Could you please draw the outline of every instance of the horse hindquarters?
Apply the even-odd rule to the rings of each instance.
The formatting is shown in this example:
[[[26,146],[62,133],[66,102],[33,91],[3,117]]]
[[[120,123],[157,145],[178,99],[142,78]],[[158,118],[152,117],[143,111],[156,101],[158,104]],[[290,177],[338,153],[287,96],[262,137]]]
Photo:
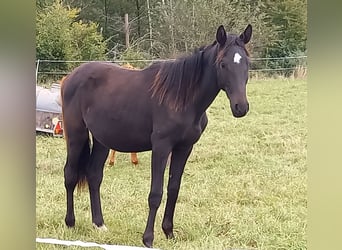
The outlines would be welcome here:
[[[67,158],[64,170],[64,179],[67,196],[67,210],[65,220],[66,226],[72,227],[75,225],[74,206],[74,200],[73,195],[76,184],[81,189],[86,183],[86,167],[88,166],[90,158],[90,149],[89,132],[83,120],[76,92],[77,90],[78,83],[71,74],[63,83],[61,87],[62,106],[63,116],[63,122],[67,151]]]

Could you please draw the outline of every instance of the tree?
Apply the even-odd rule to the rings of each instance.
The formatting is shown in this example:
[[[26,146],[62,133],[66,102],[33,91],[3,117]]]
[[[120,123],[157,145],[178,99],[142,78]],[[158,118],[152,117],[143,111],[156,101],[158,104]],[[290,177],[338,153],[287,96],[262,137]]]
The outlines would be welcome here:
[[[266,57],[281,57],[302,55],[306,53],[307,27],[307,0],[284,0],[282,1],[267,1],[266,6],[269,14],[268,23],[271,23],[275,26],[274,31],[273,43],[265,49],[264,53]],[[296,66],[296,62],[284,60],[284,62],[280,62],[282,67],[287,67]],[[268,66],[274,67],[278,67],[279,62],[275,62]]]
[[[101,60],[105,59],[106,43],[103,39],[102,35],[97,31],[98,25],[92,22],[85,23],[81,20],[77,20],[79,13],[79,9],[64,6],[61,1],[55,1],[50,5],[48,5],[40,10],[38,9],[36,27],[36,55],[38,59],[74,60]],[[73,66],[66,64],[58,64],[58,69],[66,69]],[[56,68],[52,65],[48,65],[49,68]]]
[[[167,49],[165,56],[191,50],[199,46],[210,43],[214,40],[217,27],[222,23],[229,33],[237,33],[242,32],[249,22],[253,27],[253,38],[249,48],[254,55],[260,55],[263,47],[268,45],[268,43],[274,35],[272,31],[273,25],[266,22],[267,15],[262,0],[256,1],[246,0],[242,1],[236,0],[217,0],[213,1],[197,0],[178,1],[172,0],[162,0],[157,3],[154,10],[155,16],[154,20],[159,20],[154,25],[155,36],[158,41],[163,43]]]
[[[107,48],[108,58],[112,60],[117,58],[117,54],[125,50],[126,49],[125,42],[124,15],[128,12],[130,23],[130,40],[141,39],[141,34],[145,34],[145,28],[143,31],[142,27],[145,27],[145,23],[143,19],[139,18],[143,15],[144,7],[142,0],[129,1],[125,0],[65,0],[64,2],[75,8],[80,8],[79,18],[86,22],[90,21],[98,24],[98,28],[103,35],[107,42]]]
[[[281,1],[261,0],[188,0],[180,1],[170,0],[63,0],[73,8],[80,8],[76,20],[83,20],[83,24],[98,23],[97,30],[107,40],[107,55],[109,59],[117,59],[126,49],[125,45],[124,14],[128,12],[130,32],[130,52],[143,52],[153,57],[162,58],[173,57],[180,53],[191,51],[195,48],[213,41],[217,27],[221,24],[225,26],[227,31],[231,33],[237,33],[242,31],[249,22],[253,27],[253,38],[247,46],[253,57],[279,57],[306,53],[306,13],[307,0],[285,0]],[[52,0],[36,0],[40,9],[49,5]]]

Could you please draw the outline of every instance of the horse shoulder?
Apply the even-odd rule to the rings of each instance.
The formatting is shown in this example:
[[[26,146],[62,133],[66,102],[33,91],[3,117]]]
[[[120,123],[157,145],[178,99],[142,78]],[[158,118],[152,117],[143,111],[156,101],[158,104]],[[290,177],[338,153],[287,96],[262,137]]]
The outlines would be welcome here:
[[[206,127],[208,121],[206,116],[204,113],[199,120],[187,119],[182,118],[184,119],[183,120],[182,124],[178,127],[182,130],[182,136],[181,140],[185,143],[189,144],[193,144],[197,142],[200,138],[202,134]]]
[[[208,119],[206,113],[204,112],[200,119],[199,123],[202,134],[205,129],[208,123]]]

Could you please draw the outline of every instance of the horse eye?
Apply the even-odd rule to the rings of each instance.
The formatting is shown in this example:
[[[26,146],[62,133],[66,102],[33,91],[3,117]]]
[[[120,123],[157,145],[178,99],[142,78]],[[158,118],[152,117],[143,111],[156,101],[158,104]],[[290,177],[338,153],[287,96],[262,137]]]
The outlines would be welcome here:
[[[222,63],[221,61],[220,66],[222,69],[226,67],[226,65],[223,61]]]

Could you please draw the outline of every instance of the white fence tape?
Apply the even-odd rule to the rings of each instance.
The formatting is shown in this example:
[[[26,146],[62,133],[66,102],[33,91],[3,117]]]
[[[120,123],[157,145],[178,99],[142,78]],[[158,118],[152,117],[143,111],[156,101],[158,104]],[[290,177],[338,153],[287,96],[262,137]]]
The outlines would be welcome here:
[[[270,68],[267,64],[263,66],[257,66],[260,67],[265,67],[263,68],[253,69],[249,70],[252,72],[279,71],[284,71],[297,69],[294,67],[285,67],[286,65],[284,64],[286,60],[298,60],[302,61],[302,66],[306,69],[306,65],[307,55],[297,56],[277,57],[251,58],[251,62],[258,62],[263,61],[267,62],[278,61],[282,61],[284,65],[281,65],[277,68]],[[49,64],[53,63],[57,64],[62,63],[77,63],[79,64],[89,62],[93,62],[95,61],[77,60],[51,60],[38,59],[36,62],[36,77],[37,79],[39,74],[48,75],[66,75],[71,72],[66,72],[62,71],[58,72],[48,71],[39,71],[39,66],[43,65],[48,62]],[[105,62],[122,64],[123,63],[146,62],[152,63],[154,62],[169,61],[173,61],[176,59],[133,59],[129,60],[115,60],[103,61]]]
[[[61,240],[50,238],[36,238],[36,242],[41,243],[45,243],[57,245],[72,246],[91,247],[98,247],[102,248],[106,250],[139,250],[146,249],[145,247],[127,246],[119,245],[115,245],[99,244],[92,242],[75,241]],[[153,250],[157,250],[159,249],[151,248]]]
[[[165,59],[159,58],[161,59],[137,59],[117,60],[107,60],[103,62],[115,63],[144,62],[154,62],[173,61],[177,59]],[[297,56],[277,57],[271,57],[255,58],[251,58],[252,61],[261,61],[265,60],[266,61],[279,60],[298,59],[305,59],[308,57],[305,55],[301,56]],[[38,59],[37,58],[36,63],[40,62],[43,63],[81,63],[94,62],[94,60],[52,60],[42,59]]]

